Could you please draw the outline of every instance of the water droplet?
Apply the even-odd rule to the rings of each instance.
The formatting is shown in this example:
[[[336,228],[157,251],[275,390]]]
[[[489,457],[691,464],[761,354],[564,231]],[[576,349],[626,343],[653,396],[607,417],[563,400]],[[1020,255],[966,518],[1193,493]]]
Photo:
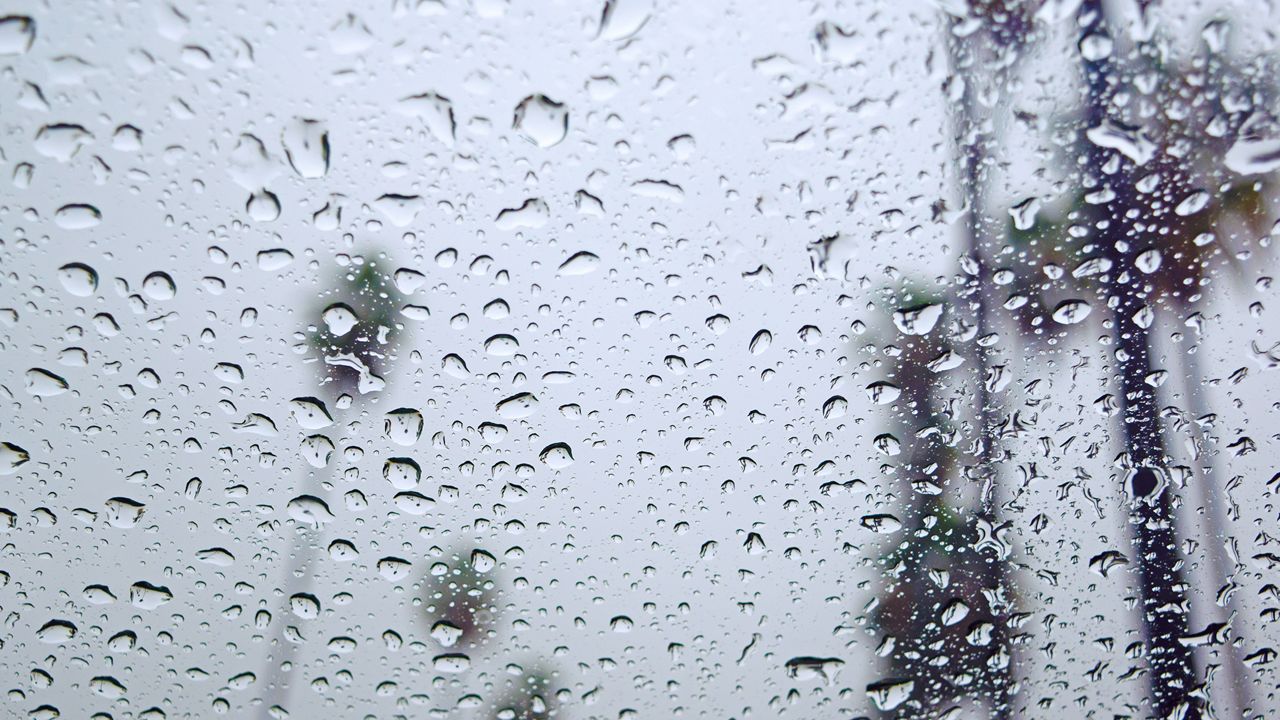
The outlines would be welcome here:
[[[319,121],[308,119],[296,118],[286,125],[282,133],[282,142],[288,163],[301,178],[319,178],[325,176],[329,168],[330,156],[329,133]]]
[[[404,195],[389,193],[381,196],[372,202],[373,208],[382,214],[394,227],[405,227],[411,224],[421,210],[425,208],[426,202],[423,198],[417,195]]]
[[[1052,316],[1055,322],[1065,325],[1072,325],[1081,322],[1090,315],[1092,308],[1087,302],[1077,299],[1061,301],[1054,310]]]
[[[562,469],[572,464],[574,460],[571,450],[567,444],[563,443],[553,443],[542,450],[539,455],[539,459],[553,469]]]
[[[1211,197],[1209,193],[1203,190],[1198,190],[1191,193],[1182,200],[1174,209],[1175,214],[1185,217],[1199,212],[1205,208],[1210,203]]]
[[[528,142],[543,148],[551,147],[563,141],[568,131],[568,108],[563,104],[555,101],[542,94],[535,94],[525,98],[517,105],[514,112],[513,129]]]
[[[76,230],[88,229],[96,226],[101,222],[102,214],[95,206],[84,204],[70,204],[61,207],[55,212],[54,221],[61,229]]]
[[[246,203],[246,212],[252,220],[259,222],[272,222],[279,218],[281,212],[281,208],[278,197],[270,191],[265,189],[259,189],[251,194]]]
[[[0,443],[0,476],[14,474],[20,466],[29,461],[30,457],[29,453],[24,449],[10,442],[5,441]]]
[[[550,210],[545,202],[537,198],[531,198],[524,201],[519,207],[502,209],[495,218],[495,225],[499,230],[509,231],[521,229],[534,229],[542,227],[548,222],[550,215]]]
[[[455,141],[456,127],[452,103],[448,99],[433,92],[429,92],[407,97],[398,102],[397,110],[403,115],[420,119],[434,137],[449,147],[453,147]]]
[[[36,638],[40,641],[47,644],[62,644],[74,638],[78,632],[78,628],[74,623],[64,620],[51,620],[36,631]]]
[[[600,262],[600,258],[596,255],[587,251],[579,251],[571,256],[561,264],[558,270],[558,274],[562,276],[579,276],[588,274],[594,272],[597,268]]]
[[[87,265],[79,263],[71,263],[61,267],[58,272],[59,280],[65,290],[76,297],[90,297],[96,292],[98,285],[98,276],[95,270]]]
[[[161,301],[173,299],[176,294],[176,285],[170,276],[163,272],[152,272],[145,277],[142,286],[144,293],[152,299]]]
[[[324,403],[315,397],[299,397],[290,400],[290,411],[300,427],[306,430],[318,430],[332,425],[333,419]]]
[[[848,401],[842,396],[836,395],[825,401],[822,408],[823,417],[827,419],[837,419],[842,417],[847,413]]]
[[[286,507],[289,517],[297,522],[309,525],[317,528],[327,522],[333,521],[335,517],[325,502],[319,498],[309,495],[300,495],[289,501]]]
[[[32,18],[25,16],[11,15],[0,18],[0,55],[17,55],[24,54],[30,50],[36,38],[36,25]]]
[[[234,565],[235,559],[234,555],[229,551],[223,548],[216,547],[197,551],[196,555],[196,559],[202,562],[219,567],[230,567]]]
[[[909,335],[924,335],[929,333],[941,317],[944,307],[942,303],[931,303],[898,310],[893,313],[893,322],[900,332]]]
[[[804,681],[820,679],[825,683],[829,683],[833,681],[839,669],[845,664],[843,660],[836,658],[827,658],[803,656],[793,658],[786,661],[785,666],[788,678]]]
[[[508,419],[522,419],[536,414],[538,410],[538,400],[533,394],[525,392],[507,398],[497,403],[496,410],[501,417]]]
[[[146,509],[144,504],[126,497],[113,497],[105,502],[105,507],[107,520],[110,525],[117,528],[126,529],[134,527],[144,514]]]
[[[1099,125],[1086,131],[1086,138],[1099,147],[1117,150],[1138,165],[1145,165],[1156,153],[1156,144],[1150,139],[1142,128],[1125,124],[1109,119],[1104,119]]]
[[[630,37],[639,31],[649,19],[653,6],[653,0],[605,0],[597,34],[598,38],[609,40],[622,40]]]
[[[33,146],[40,155],[54,159],[60,162],[67,162],[76,155],[81,148],[91,143],[94,137],[91,133],[81,126],[72,124],[53,124],[43,126],[37,133]]]
[[[415,461],[409,458],[388,458],[383,465],[383,477],[397,490],[411,490],[419,484],[421,477],[421,469]]]
[[[882,711],[891,711],[897,708],[909,699],[914,689],[914,681],[909,679],[887,679],[867,685],[866,691],[875,706]]]
[[[772,344],[772,334],[767,330],[762,329],[753,336],[748,346],[749,352],[753,355],[760,355],[766,352]]]
[[[282,269],[292,263],[294,259],[293,254],[288,250],[281,248],[277,248],[257,252],[256,259],[258,268],[263,271],[272,272]]]
[[[897,531],[901,529],[902,525],[901,521],[896,517],[890,514],[871,514],[862,516],[860,523],[863,527],[880,534],[889,534]]]
[[[953,626],[964,620],[970,613],[969,605],[957,598],[949,601],[943,608],[940,614],[940,620],[944,626]]]
[[[1155,248],[1150,248],[1139,254],[1135,259],[1135,266],[1141,271],[1146,274],[1150,274],[1158,270],[1162,263],[1162,255],[1159,249]]]
[[[874,404],[888,404],[893,402],[901,395],[901,389],[892,383],[881,381],[871,383],[866,386],[866,392]]]
[[[173,595],[167,587],[153,585],[144,581],[140,581],[133,584],[130,588],[130,603],[136,607],[148,610],[155,609],[173,600]]]
[[[514,355],[519,350],[519,342],[514,336],[507,334],[499,334],[489,337],[484,344],[485,351],[494,356],[505,357]]]
[[[355,328],[359,320],[354,310],[344,303],[334,303],[325,308],[320,317],[331,335],[342,337]]]
[[[465,672],[470,668],[471,664],[470,657],[464,654],[454,653],[440,655],[433,657],[433,668],[438,672],[455,674]]]
[[[289,606],[292,614],[302,619],[314,619],[319,616],[321,608],[320,602],[314,595],[307,593],[296,593],[291,596],[289,600]]]
[[[422,434],[424,423],[423,415],[418,410],[410,408],[400,408],[388,412],[385,418],[384,427],[385,434],[393,443],[405,447],[414,445]]]
[[[1031,197],[1020,202],[1009,209],[1009,212],[1014,221],[1015,228],[1018,230],[1028,230],[1034,227],[1037,215],[1041,206],[1041,200],[1037,197]]]
[[[26,372],[25,376],[27,393],[40,397],[50,397],[59,395],[70,389],[67,381],[62,377],[41,368],[32,368]]]

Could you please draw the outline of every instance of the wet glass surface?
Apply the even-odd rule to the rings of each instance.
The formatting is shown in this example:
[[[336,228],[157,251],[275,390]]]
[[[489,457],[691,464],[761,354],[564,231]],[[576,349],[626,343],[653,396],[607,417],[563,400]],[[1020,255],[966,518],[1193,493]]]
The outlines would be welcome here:
[[[58,3],[14,0],[0,13],[0,673],[4,717],[35,718],[718,718],[1269,718],[1279,714],[1280,531],[1277,527],[1280,367],[1273,242],[1280,232],[1280,94],[1276,8],[1244,2],[1032,1],[663,3],[656,0]]]

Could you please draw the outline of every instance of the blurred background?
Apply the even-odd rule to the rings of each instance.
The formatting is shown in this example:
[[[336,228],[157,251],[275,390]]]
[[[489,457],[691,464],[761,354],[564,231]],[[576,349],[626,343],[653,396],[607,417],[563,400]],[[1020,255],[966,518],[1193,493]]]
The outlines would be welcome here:
[[[1279,714],[1280,531],[1277,524],[1280,335],[1271,270],[1280,214],[1276,9],[1270,3],[1115,0],[849,2],[390,0],[374,3],[55,3],[0,1],[0,440],[0,651],[5,717],[58,718],[755,718],[1268,718]]]

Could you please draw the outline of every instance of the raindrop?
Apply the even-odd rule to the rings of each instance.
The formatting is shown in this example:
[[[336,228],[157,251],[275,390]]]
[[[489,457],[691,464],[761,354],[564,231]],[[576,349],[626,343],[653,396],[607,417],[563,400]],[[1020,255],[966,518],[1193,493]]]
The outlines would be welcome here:
[[[898,310],[893,313],[893,321],[896,327],[903,333],[909,335],[924,335],[930,332],[942,315],[944,305],[937,303],[932,303]]]
[[[539,459],[553,469],[562,469],[572,464],[575,461],[570,448],[566,443],[553,443],[542,450],[539,455]]]
[[[525,392],[507,398],[497,403],[496,410],[501,417],[508,419],[520,419],[530,417],[538,412],[538,400],[533,394]]]
[[[386,435],[393,443],[405,447],[413,446],[421,436],[424,425],[424,419],[420,411],[410,408],[400,408],[387,412],[384,423],[384,431]]]
[[[30,457],[29,453],[24,449],[10,442],[5,441],[0,443],[0,476],[14,474],[20,466],[29,461]]]
[[[502,209],[495,218],[495,225],[498,229],[506,231],[521,229],[533,229],[540,228],[548,222],[550,213],[549,209],[545,202],[537,198],[532,198],[524,201],[519,207]]]
[[[565,138],[568,128],[568,111],[566,106],[541,94],[535,94],[525,98],[515,107],[513,127],[526,141],[543,148],[551,147],[559,143]]]
[[[1162,264],[1162,256],[1160,250],[1156,248],[1150,248],[1139,254],[1135,259],[1135,266],[1141,271],[1146,274],[1150,274],[1156,272]]]
[[[402,458],[390,458],[385,461],[383,469],[383,476],[396,490],[411,490],[419,484],[421,477],[421,468],[413,459],[400,457]]]
[[[95,270],[88,266],[80,263],[70,263],[61,267],[58,272],[59,280],[65,290],[75,296],[80,297],[90,297],[96,292],[98,285],[98,276]]]
[[[355,327],[359,320],[354,310],[344,303],[334,303],[325,308],[321,315],[321,319],[325,324],[330,334],[339,337],[346,335]]]
[[[888,382],[880,381],[871,383],[866,386],[866,392],[873,403],[878,404],[888,404],[894,402],[901,394],[901,389],[897,386]]]
[[[607,40],[622,40],[630,37],[639,31],[649,19],[653,6],[653,0],[605,0],[597,34],[597,37]]]
[[[880,534],[887,534],[895,532],[901,529],[902,525],[901,521],[896,517],[890,514],[870,514],[862,516],[860,523],[863,527]]]
[[[452,104],[450,100],[433,92],[406,97],[398,102],[397,109],[402,115],[420,119],[434,137],[449,147],[453,147],[455,141],[456,125]]]
[[[140,581],[133,584],[130,588],[130,603],[136,607],[149,610],[157,608],[171,601],[174,597],[167,587],[153,585],[144,581]]]
[[[514,336],[507,334],[499,334],[490,337],[485,341],[484,346],[487,353],[494,356],[505,357],[514,355],[519,350],[519,343]]]
[[[868,695],[876,707],[883,711],[891,711],[897,708],[909,699],[914,689],[914,681],[909,679],[886,679],[868,685],[866,690]]]
[[[822,408],[823,417],[827,419],[837,419],[842,417],[847,413],[848,401],[842,396],[836,395],[825,401]]]
[[[258,268],[263,271],[272,272],[282,269],[292,263],[294,259],[293,255],[289,250],[279,248],[257,252],[256,259]]]
[[[373,208],[383,215],[394,227],[405,227],[411,224],[417,216],[426,205],[426,201],[418,195],[404,195],[389,193],[381,196],[372,202]]]
[[[71,204],[60,207],[55,213],[55,222],[61,229],[75,230],[88,229],[94,227],[100,223],[102,216],[100,211],[95,206],[84,204]]]
[[[36,24],[29,16],[22,16],[12,15],[0,18],[0,55],[19,55],[28,52],[34,43],[36,36]]]
[[[62,644],[74,638],[78,631],[77,626],[69,621],[63,620],[51,620],[36,631],[36,638],[41,642],[48,644]]]
[[[1088,317],[1092,309],[1086,301],[1076,299],[1061,301],[1054,310],[1052,316],[1055,322],[1064,325],[1072,325],[1081,322]]]
[[[596,255],[587,251],[579,251],[571,256],[561,264],[558,270],[558,274],[562,276],[579,276],[588,274],[596,270],[601,259]]]
[[[325,428],[333,423],[333,419],[324,403],[315,397],[299,397],[290,400],[290,411],[300,427],[306,430],[316,430]]]
[[[316,120],[298,118],[287,124],[282,133],[282,142],[287,160],[295,172],[303,178],[319,178],[326,175],[329,168],[330,156],[329,135],[327,130]]]
[[[170,276],[163,272],[152,272],[145,277],[142,285],[143,291],[149,298],[162,301],[174,298],[176,294],[176,285]]]
[[[67,381],[62,377],[41,368],[32,368],[26,372],[25,378],[27,392],[37,397],[50,397],[59,395],[70,389]]]
[[[772,334],[767,330],[762,329],[753,336],[749,344],[749,352],[753,355],[760,355],[767,351],[771,345],[772,341]]]

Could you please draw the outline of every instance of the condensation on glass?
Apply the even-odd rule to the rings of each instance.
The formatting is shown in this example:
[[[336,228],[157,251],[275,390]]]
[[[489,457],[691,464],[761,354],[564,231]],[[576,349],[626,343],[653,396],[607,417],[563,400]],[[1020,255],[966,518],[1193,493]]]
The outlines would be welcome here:
[[[1280,210],[1280,101],[1275,8],[1234,1],[661,2],[654,0],[66,3],[13,0],[0,7],[0,673],[5,717],[42,718],[731,718],[1264,718],[1279,715],[1280,530],[1277,525],[1280,336],[1272,271]]]

